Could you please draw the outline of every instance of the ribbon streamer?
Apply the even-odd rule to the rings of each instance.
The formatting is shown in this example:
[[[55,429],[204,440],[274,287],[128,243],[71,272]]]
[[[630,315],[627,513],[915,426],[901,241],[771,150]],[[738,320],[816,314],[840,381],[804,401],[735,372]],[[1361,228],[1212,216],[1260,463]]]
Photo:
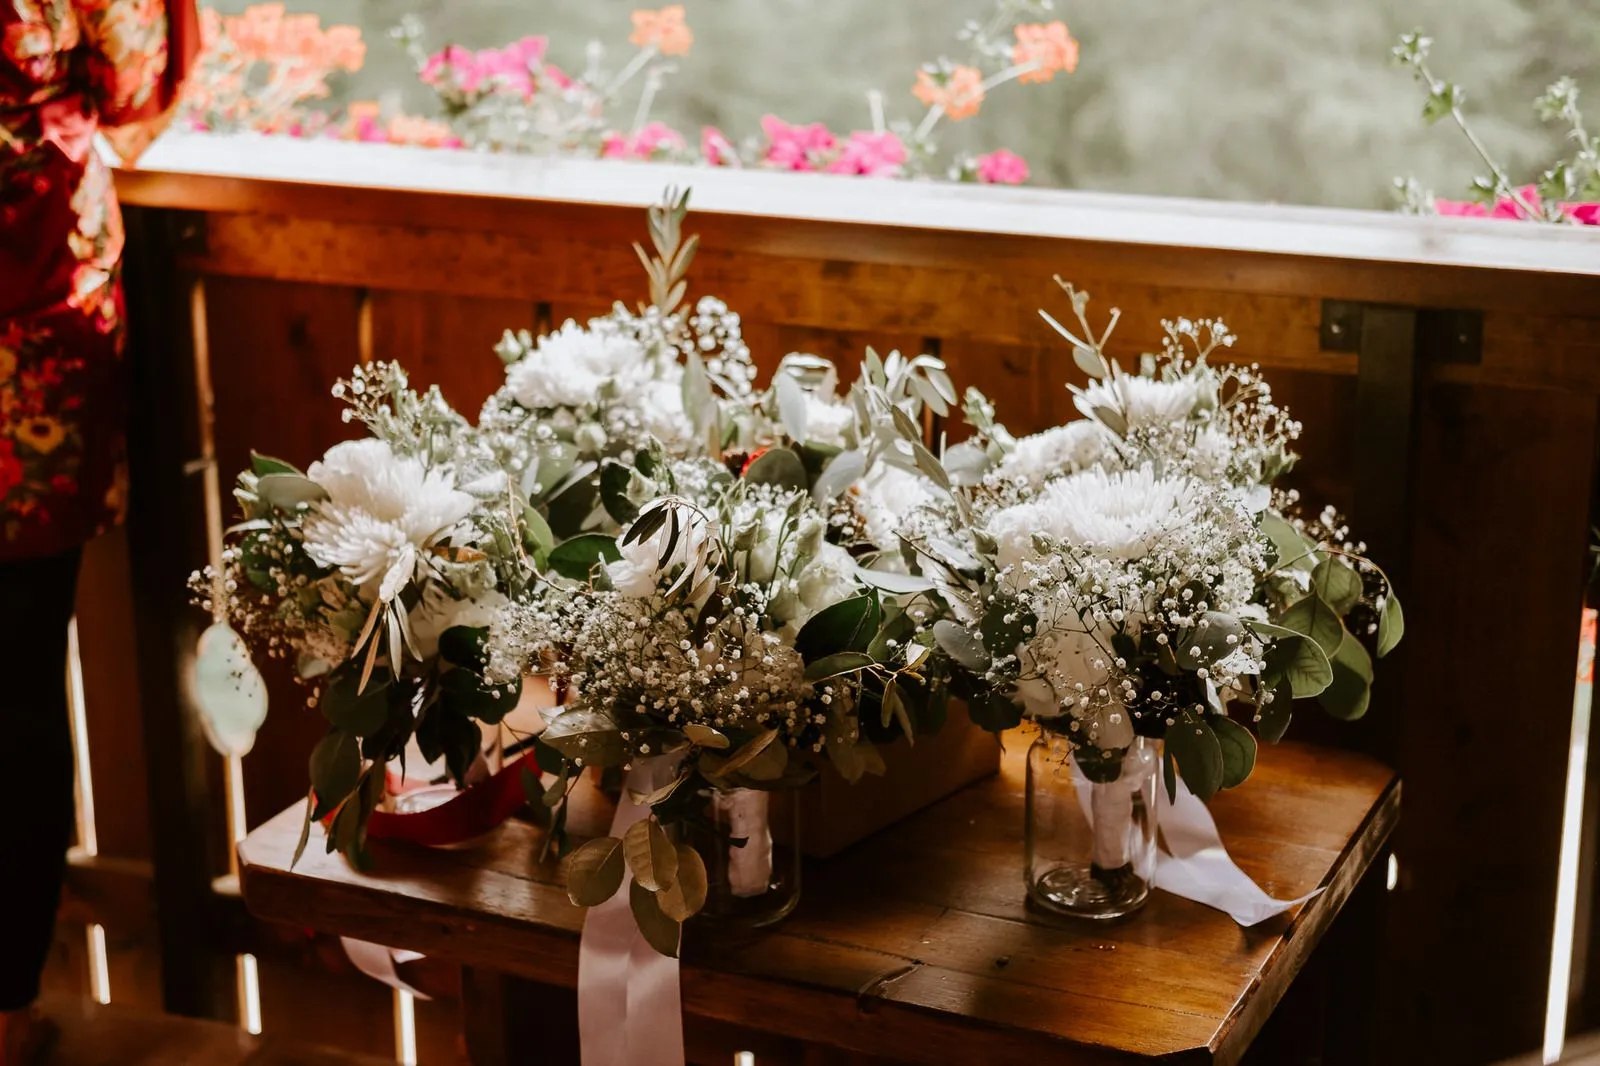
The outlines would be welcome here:
[[[390,948],[379,944],[342,937],[341,942],[347,956],[358,969],[368,976],[397,990],[406,992],[419,999],[430,1000],[429,996],[410,985],[399,976],[396,966],[423,958],[422,953]]]
[[[1232,861],[1223,845],[1210,812],[1179,778],[1176,799],[1170,801],[1165,788],[1158,783],[1158,821],[1166,846],[1159,855],[1154,883],[1158,888],[1226,912],[1242,926],[1252,926],[1311,899],[1322,891],[1320,887],[1296,899],[1284,900],[1272,898]]]
[[[526,802],[521,776],[523,769],[539,775],[539,768],[530,753],[517,759],[489,778],[458,793],[444,803],[424,810],[409,812],[374,811],[368,821],[368,838],[374,840],[396,840],[437,847],[461,843],[487,832],[510,818]]]
[[[1225,912],[1243,927],[1252,926],[1309,900],[1321,892],[1321,887],[1296,899],[1280,900],[1268,895],[1230,859],[1209,810],[1178,777],[1176,800],[1169,800],[1164,784],[1157,780],[1157,821],[1163,845],[1158,851],[1152,886]],[[1114,836],[1107,827],[1095,827],[1093,784],[1073,766],[1072,774],[1080,808],[1095,838],[1097,854],[1103,840]]]
[[[625,872],[622,885],[611,898],[587,911],[580,943],[578,987],[578,1012],[583,1066],[685,1066],[678,959],[657,954],[640,933],[630,907],[631,872]],[[623,793],[611,825],[611,836],[621,838],[629,827],[649,815],[648,806],[629,801],[629,792],[648,794],[675,779],[681,756],[660,756],[636,761],[626,776]]]

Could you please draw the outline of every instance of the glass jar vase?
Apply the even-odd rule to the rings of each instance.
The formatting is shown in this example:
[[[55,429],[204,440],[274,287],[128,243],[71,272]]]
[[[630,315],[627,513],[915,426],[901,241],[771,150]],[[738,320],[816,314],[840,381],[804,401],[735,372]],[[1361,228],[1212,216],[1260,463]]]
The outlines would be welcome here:
[[[698,916],[706,926],[748,930],[774,924],[791,912],[799,901],[801,883],[799,803],[769,791],[741,788],[703,790],[706,821],[684,827],[688,842],[699,852],[707,869],[707,899]]]
[[[1025,876],[1029,904],[1045,911],[1097,919],[1117,918],[1137,910],[1148,898],[1155,870],[1157,853],[1157,795],[1161,764],[1161,741],[1138,736],[1120,755],[1105,756],[1097,748],[1077,751],[1064,731],[1044,725],[1028,752],[1026,777]]]

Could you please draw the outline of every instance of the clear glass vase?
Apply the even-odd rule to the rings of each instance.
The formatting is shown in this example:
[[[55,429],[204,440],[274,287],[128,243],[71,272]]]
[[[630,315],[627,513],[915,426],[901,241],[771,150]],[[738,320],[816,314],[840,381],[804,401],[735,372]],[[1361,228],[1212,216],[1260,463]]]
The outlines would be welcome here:
[[[801,885],[799,803],[768,791],[735,788],[704,790],[707,822],[687,829],[688,842],[699,852],[707,868],[708,888],[705,905],[697,918],[706,926],[748,930],[770,925],[788,915],[798,903]],[[790,824],[777,826],[780,817]]]
[[[1094,748],[1077,754],[1066,734],[1045,726],[1029,750],[1027,762],[1025,844],[1025,877],[1030,905],[1051,912],[1097,919],[1117,918],[1137,910],[1148,898],[1155,870],[1157,851],[1157,790],[1161,765],[1161,741],[1137,736],[1121,757],[1102,758]]]

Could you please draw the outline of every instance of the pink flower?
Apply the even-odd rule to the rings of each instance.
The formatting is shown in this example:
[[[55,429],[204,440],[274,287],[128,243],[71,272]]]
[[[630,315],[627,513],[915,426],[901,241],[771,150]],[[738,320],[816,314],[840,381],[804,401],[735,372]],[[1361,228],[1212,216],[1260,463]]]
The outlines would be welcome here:
[[[1479,202],[1435,199],[1434,208],[1437,215],[1451,217],[1486,217],[1500,219],[1524,220],[1529,217],[1524,205],[1536,212],[1542,211],[1542,202],[1535,185],[1526,185],[1517,190],[1521,203],[1516,198],[1502,197],[1491,207]],[[1600,225],[1600,203],[1569,203],[1561,205],[1563,212],[1570,219],[1583,225]]]
[[[700,144],[702,157],[707,164],[713,166],[736,167],[741,165],[736,149],[719,128],[707,126],[702,129]]]
[[[791,126],[776,116],[770,114],[762,117],[761,126],[768,140],[768,147],[764,157],[766,163],[778,168],[799,171],[817,170],[818,156],[832,151],[837,145],[836,137],[822,124],[816,123],[804,126]]]
[[[1565,209],[1569,217],[1580,224],[1600,226],[1600,203],[1574,203],[1566,205]]]
[[[826,169],[831,173],[859,175],[877,177],[896,177],[907,156],[906,148],[897,135],[891,132],[856,131],[851,133],[848,141],[839,155]]]
[[[1454,217],[1485,217],[1488,213],[1487,207],[1481,203],[1470,201],[1458,201],[1439,199],[1435,199],[1434,206],[1436,213],[1441,216]]]
[[[635,133],[629,135],[613,132],[604,137],[601,152],[602,158],[649,160],[662,154],[684,148],[685,142],[681,134],[661,122],[651,122]]]
[[[1006,149],[1001,149],[979,157],[976,162],[976,173],[979,181],[983,183],[1017,185],[1026,181],[1029,176],[1029,168],[1025,160],[1017,154]]]

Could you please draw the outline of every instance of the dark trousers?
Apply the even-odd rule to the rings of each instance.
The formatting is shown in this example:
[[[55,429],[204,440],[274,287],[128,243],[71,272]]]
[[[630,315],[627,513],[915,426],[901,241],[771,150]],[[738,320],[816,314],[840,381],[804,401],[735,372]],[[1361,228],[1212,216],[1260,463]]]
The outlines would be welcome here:
[[[38,997],[42,970],[51,945],[74,822],[74,768],[66,690],[68,625],[73,612],[81,549],[55,556],[0,562],[0,719],[0,777],[11,800],[3,845],[7,904],[0,912],[0,1012],[24,1008]]]

